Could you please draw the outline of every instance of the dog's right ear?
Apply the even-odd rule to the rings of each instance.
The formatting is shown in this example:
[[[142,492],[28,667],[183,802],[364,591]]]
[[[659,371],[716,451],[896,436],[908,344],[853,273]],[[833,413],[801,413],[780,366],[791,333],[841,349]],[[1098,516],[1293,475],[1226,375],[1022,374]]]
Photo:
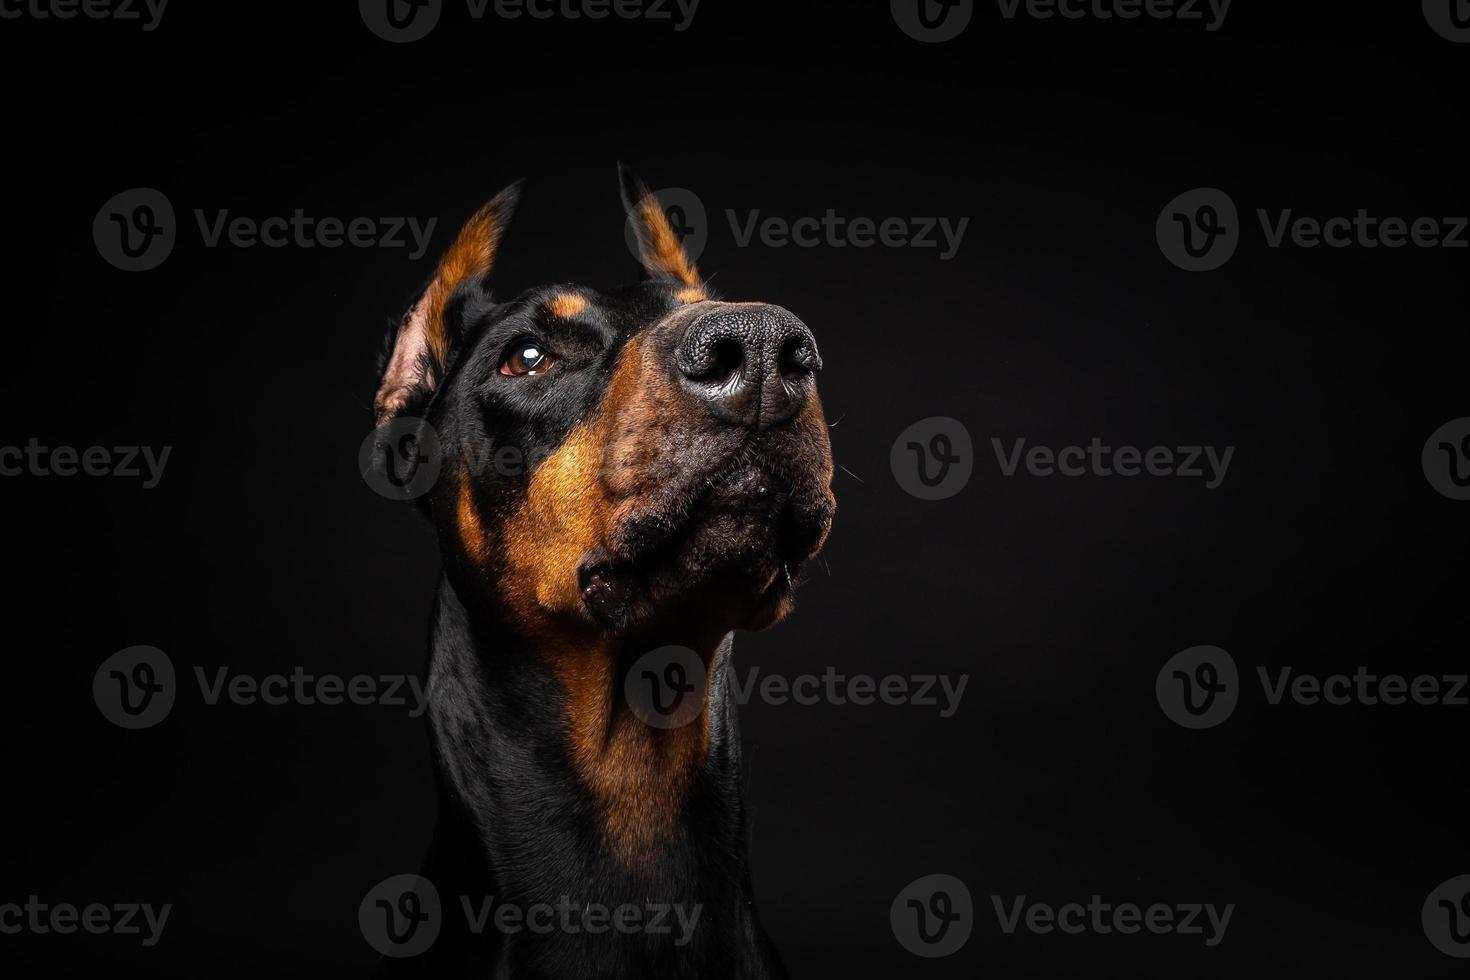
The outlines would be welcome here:
[[[656,281],[665,282],[691,290],[701,290],[703,281],[694,262],[689,256],[657,196],[629,169],[619,162],[618,173],[623,203],[634,231],[645,276]]]
[[[374,400],[375,424],[382,425],[413,404],[418,404],[433,392],[448,365],[449,357],[459,339],[446,322],[446,314],[457,292],[466,287],[484,288],[519,196],[521,183],[516,182],[499,193],[468,220],[449,249],[445,252],[427,288],[396,329]]]

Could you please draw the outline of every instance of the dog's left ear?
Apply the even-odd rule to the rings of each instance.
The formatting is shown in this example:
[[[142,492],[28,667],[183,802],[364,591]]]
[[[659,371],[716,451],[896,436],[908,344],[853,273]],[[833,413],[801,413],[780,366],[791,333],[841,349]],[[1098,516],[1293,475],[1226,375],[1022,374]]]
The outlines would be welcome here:
[[[468,220],[442,258],[430,283],[398,327],[382,375],[374,402],[375,424],[381,425],[433,392],[444,372],[457,339],[445,318],[456,295],[462,288],[485,288],[502,239],[519,197],[521,184],[517,181],[495,196]]]
[[[651,279],[690,288],[702,287],[702,280],[694,262],[688,256],[661,203],[639,178],[619,162],[618,169],[623,202],[636,236],[644,269]]]

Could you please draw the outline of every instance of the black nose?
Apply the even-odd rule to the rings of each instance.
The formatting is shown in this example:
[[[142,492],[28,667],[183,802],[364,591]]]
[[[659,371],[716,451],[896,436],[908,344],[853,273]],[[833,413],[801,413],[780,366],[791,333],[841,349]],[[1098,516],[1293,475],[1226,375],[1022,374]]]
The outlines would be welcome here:
[[[675,349],[674,361],[687,386],[704,401],[714,416],[728,423],[763,430],[790,419],[798,413],[815,388],[814,374],[822,365],[812,333],[799,319],[780,307],[756,304],[720,306],[692,321]]]

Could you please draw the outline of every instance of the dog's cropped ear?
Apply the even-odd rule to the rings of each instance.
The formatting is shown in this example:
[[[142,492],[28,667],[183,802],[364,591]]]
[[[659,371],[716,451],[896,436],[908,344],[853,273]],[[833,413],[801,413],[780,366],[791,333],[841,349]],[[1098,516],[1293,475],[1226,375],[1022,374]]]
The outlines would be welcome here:
[[[619,162],[618,169],[623,202],[633,227],[644,269],[651,279],[691,288],[702,286],[702,280],[694,263],[688,256],[663,207],[657,198],[636,175]]]
[[[521,184],[517,182],[499,193],[468,220],[441,259],[425,291],[396,328],[374,402],[375,423],[379,426],[433,391],[448,364],[450,354],[458,338],[445,319],[452,300],[460,288],[472,285],[484,288],[519,196]]]

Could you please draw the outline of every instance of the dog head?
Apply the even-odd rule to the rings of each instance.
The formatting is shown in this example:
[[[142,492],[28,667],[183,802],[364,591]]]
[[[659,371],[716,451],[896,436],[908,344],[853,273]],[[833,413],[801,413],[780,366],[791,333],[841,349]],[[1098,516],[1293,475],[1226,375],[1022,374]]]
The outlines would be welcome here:
[[[425,499],[440,537],[447,573],[460,596],[491,604],[507,623],[530,638],[569,628],[614,633],[692,621],[717,632],[768,627],[786,615],[801,567],[820,550],[834,515],[830,445],[815,381],[822,364],[812,331],[792,313],[771,304],[719,300],[700,276],[654,195],[621,169],[624,202],[639,245],[644,275],[636,285],[605,291],[571,285],[541,287],[504,302],[491,295],[490,276],[519,192],[513,185],[470,218],[439,264],[433,279],[394,332],[374,404],[379,426],[428,425],[437,437],[442,464],[438,481]]]

